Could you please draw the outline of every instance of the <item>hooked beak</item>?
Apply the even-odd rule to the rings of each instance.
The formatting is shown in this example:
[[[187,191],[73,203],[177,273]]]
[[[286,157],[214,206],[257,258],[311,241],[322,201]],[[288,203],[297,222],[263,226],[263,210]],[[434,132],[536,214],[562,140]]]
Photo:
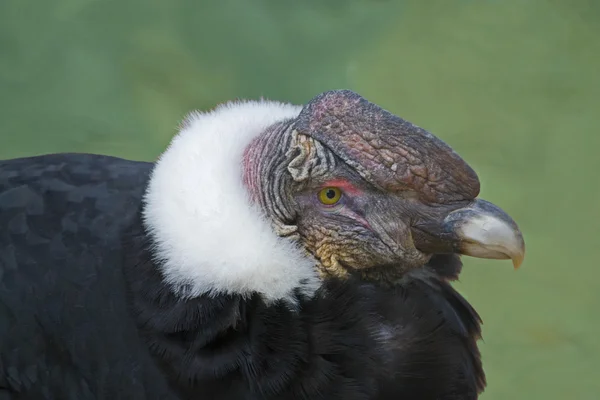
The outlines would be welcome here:
[[[439,223],[431,222],[417,226],[415,234],[415,245],[419,250],[430,253],[447,252],[452,252],[479,258],[496,259],[511,259],[515,269],[519,268],[525,257],[525,245],[522,234],[514,220],[498,206],[481,199],[476,199],[465,207],[454,210],[448,214]]]
[[[477,199],[469,206],[452,212],[445,218],[444,223],[446,230],[454,232],[458,240],[458,251],[462,254],[479,258],[498,259],[511,259],[515,269],[519,268],[523,261],[525,254],[525,245],[522,234],[514,220],[500,208],[489,202]]]

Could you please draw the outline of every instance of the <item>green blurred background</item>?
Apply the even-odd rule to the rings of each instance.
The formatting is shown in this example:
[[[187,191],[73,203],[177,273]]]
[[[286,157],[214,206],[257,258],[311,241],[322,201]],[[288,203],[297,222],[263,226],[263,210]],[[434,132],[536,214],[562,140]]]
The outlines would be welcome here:
[[[300,103],[327,89],[350,88],[399,115],[431,131],[453,146],[478,172],[482,181],[482,196],[500,205],[520,223],[529,250],[523,268],[514,273],[510,263],[468,259],[458,287],[484,317],[483,357],[489,385],[482,399],[600,399],[600,265],[594,257],[600,245],[600,157],[600,1],[590,0],[437,0],[427,1],[343,0],[168,0],[0,0],[0,158],[69,151],[102,153],[138,159],[154,159],[166,146],[182,117],[192,109],[206,109],[228,99],[265,97]]]

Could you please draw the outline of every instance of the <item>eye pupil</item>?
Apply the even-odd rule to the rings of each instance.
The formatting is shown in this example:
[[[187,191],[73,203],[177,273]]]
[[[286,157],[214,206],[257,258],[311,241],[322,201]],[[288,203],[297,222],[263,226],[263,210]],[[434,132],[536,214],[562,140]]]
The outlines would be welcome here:
[[[326,205],[330,206],[336,204],[340,199],[342,194],[341,190],[335,187],[328,187],[320,190],[318,194],[318,198],[320,202]]]

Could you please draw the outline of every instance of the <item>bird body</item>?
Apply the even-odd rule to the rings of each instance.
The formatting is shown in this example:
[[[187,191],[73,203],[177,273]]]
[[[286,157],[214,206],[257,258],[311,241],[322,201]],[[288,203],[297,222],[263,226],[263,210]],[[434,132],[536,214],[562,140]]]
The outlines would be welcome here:
[[[126,227],[132,223],[137,211],[151,164],[126,161],[111,157],[90,155],[58,154],[0,162],[0,266],[1,270],[0,291],[0,386],[9,398],[46,399],[139,398],[173,398],[165,378],[156,370],[147,348],[139,339],[136,326],[127,309],[126,287],[122,269],[125,250],[121,241]]]
[[[458,239],[448,230],[441,245],[432,238],[441,230],[451,228],[480,238],[470,214],[485,215],[504,229],[501,236],[483,238],[497,240],[493,252],[485,254],[487,243],[472,242],[469,251],[496,257],[514,250],[513,221],[496,209],[469,200],[460,209],[453,203],[448,222],[416,224],[414,250],[394,244],[378,245],[392,227],[380,219],[381,209],[364,207],[361,198],[383,195],[376,183],[363,182],[367,169],[355,174],[332,150],[292,129],[304,108],[272,102],[229,103],[209,113],[191,115],[171,145],[155,164],[89,154],[58,154],[0,161],[0,308],[0,395],[14,399],[476,399],[486,384],[476,343],[480,336],[480,317],[448,281],[456,277],[461,266],[458,256],[449,251],[426,255],[418,250],[447,248]],[[332,183],[331,175],[358,193],[331,209],[314,203],[312,184]],[[341,224],[358,223],[352,233],[328,230],[337,221]],[[356,95],[344,91],[331,94],[347,102]],[[402,210],[414,200],[394,197],[390,207],[402,200]],[[393,268],[397,273],[364,273]],[[321,110],[321,103],[313,103],[308,110]],[[370,245],[359,250],[360,240]]]

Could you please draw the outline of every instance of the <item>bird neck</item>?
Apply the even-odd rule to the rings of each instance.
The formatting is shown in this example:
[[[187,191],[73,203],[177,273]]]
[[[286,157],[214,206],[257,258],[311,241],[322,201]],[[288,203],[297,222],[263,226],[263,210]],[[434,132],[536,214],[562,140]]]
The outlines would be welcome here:
[[[283,121],[271,126],[253,140],[245,149],[242,160],[243,172],[243,181],[251,201],[259,206],[264,213],[272,221],[274,229],[279,236],[286,237],[294,235],[297,227],[293,224],[296,216],[290,204],[291,198],[291,177],[287,169],[290,160],[288,153],[292,139],[291,121]]]

